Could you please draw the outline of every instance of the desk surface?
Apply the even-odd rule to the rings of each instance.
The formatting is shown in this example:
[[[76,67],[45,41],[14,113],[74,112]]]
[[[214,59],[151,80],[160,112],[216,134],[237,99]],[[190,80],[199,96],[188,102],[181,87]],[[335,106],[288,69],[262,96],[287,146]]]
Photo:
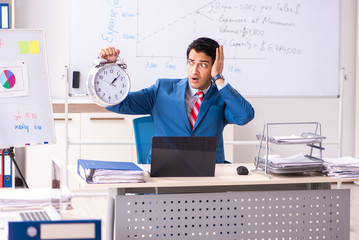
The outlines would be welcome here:
[[[313,173],[293,175],[285,175],[269,174],[272,179],[268,179],[263,173],[255,171],[251,171],[255,168],[253,163],[248,163],[244,164],[216,164],[215,177],[171,177],[151,178],[147,173],[145,178],[146,182],[144,183],[132,183],[110,184],[88,184],[81,178],[77,174],[75,166],[71,166],[71,172],[76,175],[82,188],[89,189],[118,188],[150,188],[173,187],[182,187],[205,186],[228,186],[251,185],[283,184],[310,183],[331,183],[352,182],[352,179],[345,179],[323,176],[317,173]],[[242,166],[246,166],[251,172],[247,175],[237,175],[236,168],[241,165]],[[149,170],[149,165],[139,165],[145,170]]]

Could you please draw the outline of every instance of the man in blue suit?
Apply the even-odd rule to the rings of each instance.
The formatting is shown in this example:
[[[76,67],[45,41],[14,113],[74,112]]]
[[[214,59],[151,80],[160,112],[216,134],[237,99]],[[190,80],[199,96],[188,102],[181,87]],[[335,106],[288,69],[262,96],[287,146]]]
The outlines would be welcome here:
[[[199,38],[191,43],[187,50],[187,69],[188,77],[181,79],[158,79],[154,85],[136,92],[130,92],[126,99],[117,105],[106,108],[114,112],[124,114],[150,114],[153,118],[155,129],[155,136],[217,136],[217,156],[216,163],[225,163],[223,143],[223,129],[228,124],[244,125],[254,118],[254,110],[249,102],[236,91],[224,78],[222,74],[224,63],[223,45],[220,45],[215,41],[209,38]],[[112,47],[106,47],[100,50],[99,55],[109,62],[115,62],[121,51]],[[189,118],[196,102],[199,97],[196,92],[203,90],[204,96],[200,106],[197,118],[192,129]]]

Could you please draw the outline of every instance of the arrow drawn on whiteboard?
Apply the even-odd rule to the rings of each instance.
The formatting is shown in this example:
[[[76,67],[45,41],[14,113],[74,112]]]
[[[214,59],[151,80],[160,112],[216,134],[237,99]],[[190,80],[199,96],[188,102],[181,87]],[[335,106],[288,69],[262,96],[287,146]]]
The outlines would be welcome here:
[[[214,20],[209,17],[209,16],[200,11],[209,5],[218,0],[214,0],[192,12],[185,15],[180,18],[173,21],[173,22],[161,27],[157,30],[138,41],[137,43],[139,43],[159,33],[176,24],[180,22],[190,16],[199,15],[201,15],[207,18],[212,21]],[[110,0],[106,0],[108,1]]]

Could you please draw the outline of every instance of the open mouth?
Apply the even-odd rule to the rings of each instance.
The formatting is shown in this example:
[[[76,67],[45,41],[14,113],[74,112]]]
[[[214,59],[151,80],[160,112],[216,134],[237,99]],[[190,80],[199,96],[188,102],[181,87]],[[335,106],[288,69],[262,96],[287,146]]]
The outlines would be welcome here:
[[[192,82],[198,82],[199,81],[199,77],[191,77]]]

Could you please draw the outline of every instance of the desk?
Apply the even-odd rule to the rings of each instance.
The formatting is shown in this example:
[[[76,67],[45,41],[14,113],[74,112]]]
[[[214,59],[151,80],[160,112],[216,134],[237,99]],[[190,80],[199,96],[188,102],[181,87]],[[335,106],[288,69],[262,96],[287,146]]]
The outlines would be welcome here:
[[[108,220],[107,239],[244,239],[349,239],[350,229],[350,191],[346,189],[330,190],[330,184],[334,182],[345,182],[349,180],[325,177],[319,175],[297,176],[282,176],[274,175],[269,179],[261,173],[253,172],[246,176],[238,176],[235,170],[238,164],[225,164],[216,166],[216,177],[188,178],[148,178],[146,183],[130,184],[119,184],[93,185],[82,183],[87,188],[109,188]],[[253,165],[248,165],[250,170]]]

